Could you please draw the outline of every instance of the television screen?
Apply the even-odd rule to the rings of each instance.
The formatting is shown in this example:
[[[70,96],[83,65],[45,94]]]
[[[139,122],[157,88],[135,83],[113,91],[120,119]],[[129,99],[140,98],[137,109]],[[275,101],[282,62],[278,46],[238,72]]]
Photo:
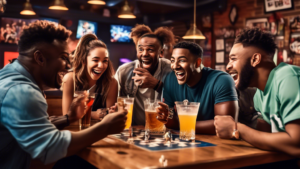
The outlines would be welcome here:
[[[17,59],[19,55],[19,53],[17,52],[11,52],[5,51],[4,54],[4,66],[5,66],[10,63],[11,63],[13,59]]]
[[[111,42],[131,42],[131,40],[129,36],[131,32],[132,26],[118,25],[111,25],[110,34],[111,32]]]
[[[0,42],[15,44],[18,44],[19,39],[24,27],[37,20],[38,19],[25,19],[9,18],[3,17],[1,18],[0,37]]]
[[[78,39],[82,37],[83,35],[91,33],[94,34],[96,34],[97,28],[97,23],[95,22],[87,21],[83,20],[79,20],[77,31],[76,38],[78,38]]]

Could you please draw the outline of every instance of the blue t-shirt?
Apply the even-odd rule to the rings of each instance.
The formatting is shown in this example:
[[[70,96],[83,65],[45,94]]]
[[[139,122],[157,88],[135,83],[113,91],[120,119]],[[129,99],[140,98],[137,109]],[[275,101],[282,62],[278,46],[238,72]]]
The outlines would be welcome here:
[[[237,101],[238,99],[236,91],[234,82],[231,76],[224,72],[204,67],[202,70],[202,76],[199,82],[193,87],[189,87],[187,84],[179,85],[176,77],[174,71],[168,74],[164,83],[163,94],[164,102],[170,106],[168,107],[174,107],[175,101],[182,101],[186,99],[190,102],[200,102],[200,106],[197,118],[197,121],[214,119],[215,114],[214,113],[214,105],[218,103],[229,101]]]

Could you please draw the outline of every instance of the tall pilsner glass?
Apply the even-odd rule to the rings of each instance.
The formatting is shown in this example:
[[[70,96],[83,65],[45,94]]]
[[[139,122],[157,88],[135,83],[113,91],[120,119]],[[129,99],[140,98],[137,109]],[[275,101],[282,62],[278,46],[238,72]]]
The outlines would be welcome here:
[[[196,121],[198,112],[200,105],[200,103],[198,102],[189,102],[186,100],[182,102],[175,102],[178,115],[179,119],[180,127],[180,134],[179,138],[183,140],[189,141],[190,140],[195,140],[195,135]]]
[[[118,100],[117,98],[118,106],[120,102],[122,106],[123,104],[124,106],[124,108],[128,111],[127,118],[125,125],[125,130],[129,129],[131,127],[132,119],[133,109],[134,101],[134,97],[118,97]]]

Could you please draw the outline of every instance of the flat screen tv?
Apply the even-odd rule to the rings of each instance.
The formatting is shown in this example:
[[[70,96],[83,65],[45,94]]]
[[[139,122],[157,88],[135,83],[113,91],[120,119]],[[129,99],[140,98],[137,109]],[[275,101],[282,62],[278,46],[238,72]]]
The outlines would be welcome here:
[[[96,34],[97,30],[97,22],[88,21],[84,20],[79,20],[77,30],[76,38],[78,38],[78,39],[82,37],[83,35],[91,33],[92,34]]]
[[[38,19],[30,19],[12,18],[3,17],[1,18],[0,35],[0,42],[4,43],[17,44],[18,44],[19,39],[24,27],[24,26],[28,26],[31,23],[37,20]]]
[[[123,42],[127,43],[132,41],[129,36],[131,32],[132,26],[118,25],[111,25],[110,31],[111,37],[111,42]]]

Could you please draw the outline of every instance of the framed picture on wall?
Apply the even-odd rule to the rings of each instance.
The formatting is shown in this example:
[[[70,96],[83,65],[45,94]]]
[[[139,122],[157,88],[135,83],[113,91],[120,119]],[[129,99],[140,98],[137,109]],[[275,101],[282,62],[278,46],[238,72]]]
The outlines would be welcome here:
[[[264,31],[269,31],[270,27],[268,20],[268,18],[248,18],[250,19],[246,19],[246,25],[244,25],[248,28],[259,28]]]
[[[220,52],[216,52],[216,63],[224,63],[224,51],[218,51]]]
[[[218,70],[226,72],[225,66],[226,68],[225,64],[221,64],[219,65],[215,65],[215,70]]]
[[[217,39],[216,42],[216,50],[224,50],[224,39]]]
[[[264,0],[264,4],[265,8],[264,7],[265,13],[268,13],[278,11],[293,9],[293,0]]]

